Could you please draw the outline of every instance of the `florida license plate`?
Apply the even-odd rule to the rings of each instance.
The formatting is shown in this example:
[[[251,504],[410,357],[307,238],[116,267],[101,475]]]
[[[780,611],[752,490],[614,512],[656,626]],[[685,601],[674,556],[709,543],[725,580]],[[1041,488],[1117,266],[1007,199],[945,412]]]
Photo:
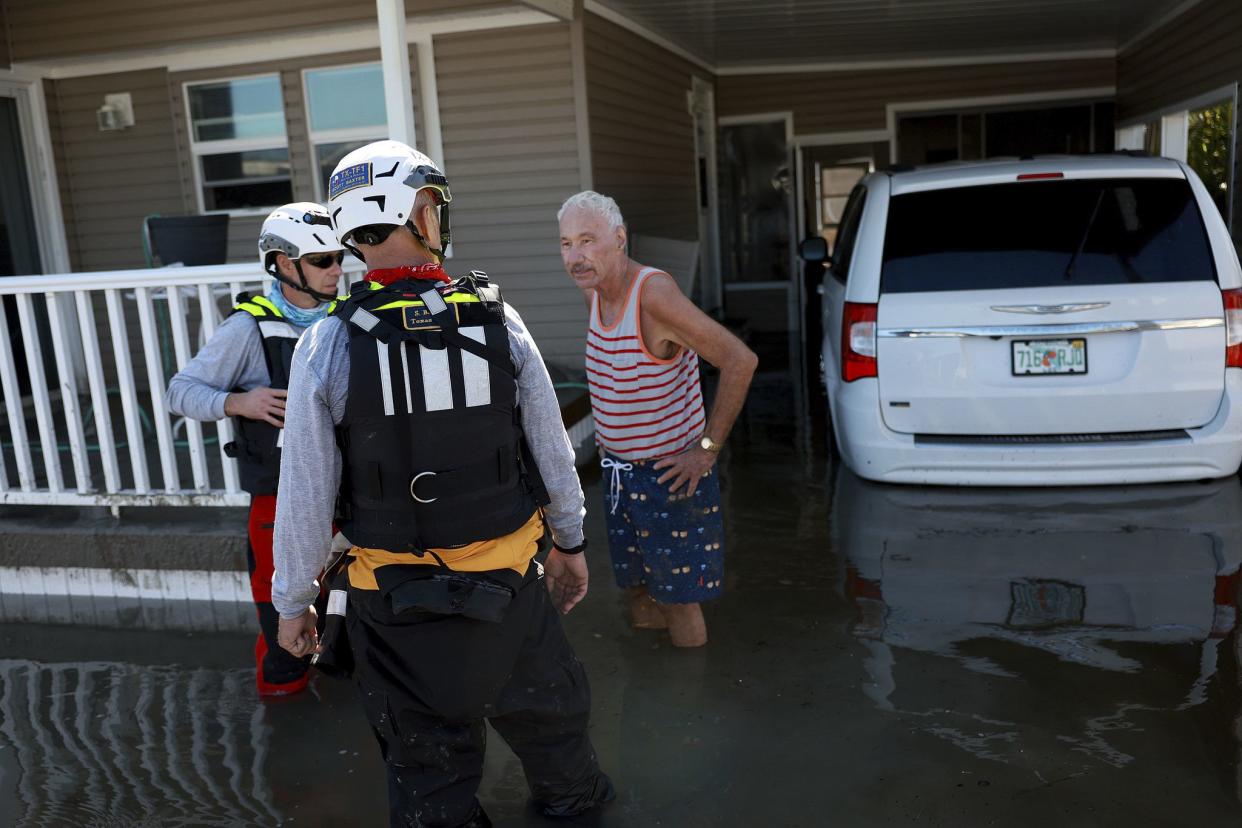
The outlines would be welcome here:
[[[1087,344],[1085,338],[1063,339],[1019,340],[1011,342],[1012,374],[1016,376],[1031,375],[1086,374],[1088,369],[1087,354]]]

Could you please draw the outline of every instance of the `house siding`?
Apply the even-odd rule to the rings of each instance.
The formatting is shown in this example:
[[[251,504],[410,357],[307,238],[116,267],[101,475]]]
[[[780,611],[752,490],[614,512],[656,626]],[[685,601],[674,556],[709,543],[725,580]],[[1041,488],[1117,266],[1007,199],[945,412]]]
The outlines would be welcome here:
[[[584,28],[587,91],[594,188],[616,199],[631,232],[692,240],[698,238],[698,214],[693,121],[686,101],[695,73],[705,78],[709,75],[682,58],[597,15],[587,14]]]
[[[434,45],[446,170],[454,195],[451,216],[454,255],[447,266],[453,274],[476,268],[487,272],[502,286],[506,299],[519,309],[548,361],[581,366],[587,318],[581,296],[564,275],[557,242],[556,211],[563,200],[581,188],[575,123],[569,23],[558,23],[434,38]]]
[[[4,3],[0,1],[0,68],[9,68],[11,65],[11,51],[9,29]]]
[[[1118,124],[1179,106],[1187,100],[1242,82],[1242,4],[1234,0],[1204,0],[1122,53],[1118,59]],[[1242,196],[1238,185],[1242,180],[1242,142],[1239,138],[1235,111],[1235,126],[1233,208],[1233,235],[1235,244],[1242,248]]]
[[[719,76],[716,91],[717,116],[722,117],[775,112],[793,112],[795,134],[807,134],[886,129],[887,104],[1060,92],[1079,89],[1110,88],[1116,85],[1115,61],[1109,58],[1019,63],[811,73]]]
[[[293,24],[300,28],[327,30],[334,26],[373,22],[377,16],[374,0],[301,0],[294,6],[278,3],[258,3],[251,0],[216,0],[210,3],[193,3],[171,0],[3,0],[11,30],[12,60],[21,62],[182,45],[232,37],[250,37],[264,32],[279,33]],[[472,14],[493,10],[509,11],[528,7],[498,0],[406,0],[406,14],[413,19],[423,15]]]
[[[72,269],[76,270],[106,270],[145,267],[141,233],[144,216],[152,214],[178,214],[182,212],[181,172],[173,127],[166,71],[159,69],[99,76],[45,81],[48,114]],[[133,98],[135,125],[124,130],[102,132],[97,128],[96,112],[106,93],[129,92]]]

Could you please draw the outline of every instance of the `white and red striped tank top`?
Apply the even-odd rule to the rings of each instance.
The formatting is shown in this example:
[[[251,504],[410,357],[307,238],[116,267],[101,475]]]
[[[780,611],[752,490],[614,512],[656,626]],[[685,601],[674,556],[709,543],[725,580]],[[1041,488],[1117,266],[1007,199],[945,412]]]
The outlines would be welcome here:
[[[619,320],[611,328],[602,324],[598,295],[593,297],[588,330],[585,364],[595,423],[596,441],[606,452],[621,460],[643,460],[677,454],[698,440],[704,430],[705,418],[697,354],[685,347],[668,360],[657,359],[648,352],[641,338],[641,306],[643,285],[650,276],[661,271],[644,267],[635,278]]]

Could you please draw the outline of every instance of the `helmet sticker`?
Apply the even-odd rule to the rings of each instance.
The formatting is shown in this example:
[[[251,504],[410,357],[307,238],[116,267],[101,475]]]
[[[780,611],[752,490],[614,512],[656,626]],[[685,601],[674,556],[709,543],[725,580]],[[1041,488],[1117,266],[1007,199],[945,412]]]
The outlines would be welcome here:
[[[330,177],[328,199],[333,200],[351,189],[372,185],[372,166],[370,162],[357,164],[337,171]]]

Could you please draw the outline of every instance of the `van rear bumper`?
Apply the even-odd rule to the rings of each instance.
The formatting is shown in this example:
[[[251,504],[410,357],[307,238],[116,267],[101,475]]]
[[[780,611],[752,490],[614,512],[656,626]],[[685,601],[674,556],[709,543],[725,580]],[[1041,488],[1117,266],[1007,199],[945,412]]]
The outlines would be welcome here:
[[[1242,460],[1242,369],[1228,369],[1221,404],[1213,420],[1200,428],[1121,435],[1072,435],[1081,439],[1027,441],[1023,438],[922,437],[890,430],[881,417],[878,380],[871,378],[838,385],[834,398],[834,424],[842,457],[851,470],[863,478],[885,482],[965,486],[1032,486],[1099,485],[1180,481],[1223,477],[1237,472]]]

